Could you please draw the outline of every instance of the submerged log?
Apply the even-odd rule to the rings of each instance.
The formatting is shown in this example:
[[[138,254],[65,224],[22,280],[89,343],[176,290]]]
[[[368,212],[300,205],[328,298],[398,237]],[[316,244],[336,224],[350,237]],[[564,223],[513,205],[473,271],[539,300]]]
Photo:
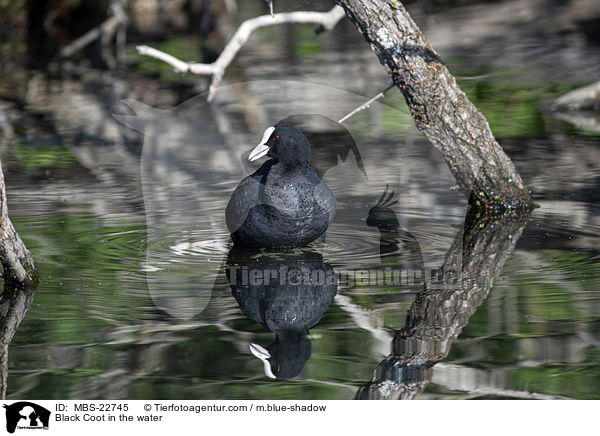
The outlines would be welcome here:
[[[384,67],[404,96],[417,127],[443,155],[460,188],[468,196],[474,197],[476,207],[496,213],[503,213],[508,210],[531,209],[530,194],[510,160],[496,140],[485,118],[457,85],[455,79],[400,2],[392,0],[337,0],[350,19],[360,31],[375,52]]]
[[[0,162],[0,260],[4,269],[4,279],[10,281],[15,281],[21,283],[36,283],[39,278],[30,253],[16,231],[8,215],[7,203],[4,176]]]

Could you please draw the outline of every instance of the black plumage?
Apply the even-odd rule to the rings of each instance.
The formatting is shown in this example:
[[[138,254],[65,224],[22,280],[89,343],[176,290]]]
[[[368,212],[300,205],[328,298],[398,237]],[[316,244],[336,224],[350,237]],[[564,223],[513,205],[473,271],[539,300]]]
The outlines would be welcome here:
[[[288,125],[279,125],[268,129],[261,142],[250,155],[250,160],[255,160],[265,155],[271,157],[256,172],[242,180],[232,195],[226,209],[226,222],[235,244],[253,247],[268,248],[277,248],[305,246],[322,235],[334,218],[337,204],[334,196],[310,165],[310,144],[300,130]]]

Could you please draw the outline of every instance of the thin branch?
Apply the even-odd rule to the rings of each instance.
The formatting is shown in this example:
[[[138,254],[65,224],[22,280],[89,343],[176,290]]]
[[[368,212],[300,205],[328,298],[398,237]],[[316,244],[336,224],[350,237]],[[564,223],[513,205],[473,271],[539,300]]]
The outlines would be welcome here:
[[[82,49],[93,42],[97,39],[104,36],[109,36],[108,40],[116,31],[119,26],[125,24],[127,20],[127,16],[121,4],[118,0],[111,0],[111,10],[113,15],[97,27],[93,28],[77,39],[61,49],[60,53],[60,57],[64,58],[68,58],[76,52]]]
[[[385,88],[372,98],[340,119],[337,123],[342,123],[357,113],[365,109],[369,108],[372,103],[377,100],[383,98],[385,93],[389,90],[395,86],[393,82]]]
[[[190,62],[185,62],[173,56],[148,46],[144,45],[136,47],[139,54],[156,58],[174,67],[175,72],[212,76],[211,84],[209,88],[208,101],[212,100],[216,92],[217,87],[221,81],[226,69],[233,60],[240,49],[248,40],[253,31],[258,28],[285,23],[313,23],[326,30],[331,30],[345,14],[343,9],[337,5],[327,12],[301,11],[260,16],[244,21],[227,44],[216,61],[210,64]]]

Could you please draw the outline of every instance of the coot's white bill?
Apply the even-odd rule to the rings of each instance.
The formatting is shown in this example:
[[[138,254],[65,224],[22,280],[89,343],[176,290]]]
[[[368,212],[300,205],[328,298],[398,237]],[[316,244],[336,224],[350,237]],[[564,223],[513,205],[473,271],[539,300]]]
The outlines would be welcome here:
[[[263,347],[257,344],[253,343],[251,343],[249,347],[252,354],[260,359],[267,359],[271,357],[269,352]]]
[[[267,154],[270,148],[266,143],[275,129],[275,127],[270,127],[265,130],[262,139],[258,146],[253,149],[249,156],[249,161],[254,161],[262,157]]]
[[[270,149],[270,147],[264,144],[259,145],[253,149],[249,156],[249,161],[254,161],[266,155]]]

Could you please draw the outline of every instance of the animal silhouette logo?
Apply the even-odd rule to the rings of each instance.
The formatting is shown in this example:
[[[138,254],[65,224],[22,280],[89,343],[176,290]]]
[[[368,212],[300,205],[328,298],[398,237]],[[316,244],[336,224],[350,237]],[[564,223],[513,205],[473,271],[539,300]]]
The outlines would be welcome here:
[[[6,428],[9,433],[14,433],[17,427],[28,429],[47,429],[49,424],[49,420],[51,412],[43,407],[31,402],[22,401],[8,405],[2,405],[6,410]]]

